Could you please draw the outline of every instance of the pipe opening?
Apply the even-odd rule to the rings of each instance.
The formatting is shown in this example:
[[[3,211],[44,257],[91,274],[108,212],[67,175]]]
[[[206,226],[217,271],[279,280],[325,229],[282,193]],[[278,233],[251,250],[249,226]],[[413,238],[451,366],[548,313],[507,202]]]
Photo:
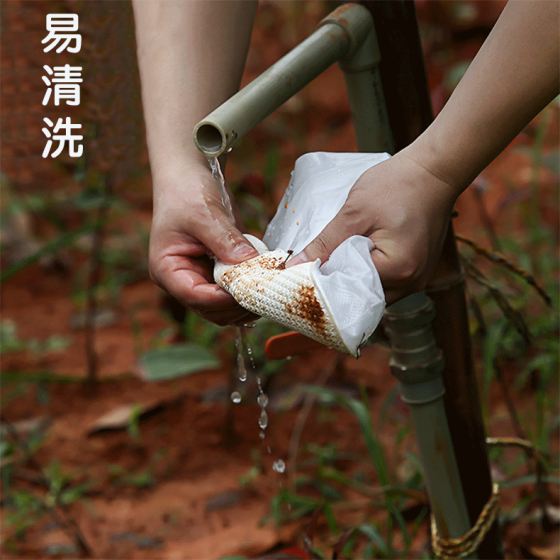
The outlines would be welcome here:
[[[211,124],[201,124],[196,130],[195,134],[197,146],[207,155],[219,155],[226,149],[226,140],[222,133],[218,128]]]

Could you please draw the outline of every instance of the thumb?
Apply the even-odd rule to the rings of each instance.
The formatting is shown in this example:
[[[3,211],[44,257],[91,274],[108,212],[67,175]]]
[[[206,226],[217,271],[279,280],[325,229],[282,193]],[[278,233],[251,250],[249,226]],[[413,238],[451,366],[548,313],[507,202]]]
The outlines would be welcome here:
[[[391,262],[386,253],[377,247],[372,250],[371,255],[376,269],[379,275],[384,291],[386,304],[389,305],[400,299],[402,290],[395,286],[392,280],[391,266]]]
[[[406,250],[402,243],[398,246],[393,240],[384,240],[377,243],[371,254],[375,266],[380,278],[385,294],[386,303],[389,305],[410,294],[422,289],[423,286],[418,283],[417,276],[417,264],[415,260]]]
[[[314,261],[318,258],[321,263],[325,262],[330,256],[333,251],[346,239],[351,235],[346,224],[346,217],[341,211],[335,217],[321,232],[321,233],[298,254],[288,260],[286,267],[289,267],[306,262]]]
[[[259,253],[253,246],[243,235],[234,224],[232,219],[223,208],[215,208],[209,220],[200,225],[197,237],[199,240],[219,261],[230,264],[236,264],[257,256]]]

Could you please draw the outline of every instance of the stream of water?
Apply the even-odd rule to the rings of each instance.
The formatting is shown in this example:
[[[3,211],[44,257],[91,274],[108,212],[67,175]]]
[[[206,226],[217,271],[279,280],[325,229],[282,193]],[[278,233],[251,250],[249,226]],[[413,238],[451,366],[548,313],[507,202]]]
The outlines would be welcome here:
[[[260,410],[258,419],[259,435],[260,439],[264,442],[269,420],[267,410],[269,400],[263,389],[261,376],[256,370],[252,347],[248,343],[244,327],[236,327],[236,333],[235,346],[237,354],[236,362],[237,370],[237,377],[240,383],[247,383],[248,375],[248,371],[246,359],[246,353],[248,358],[251,370],[255,378],[257,389],[257,403]],[[216,180],[220,188],[220,193],[223,204],[232,218],[234,217],[232,205],[218,158],[214,157],[208,159],[212,175]],[[274,461],[272,468],[276,473],[284,473],[286,469],[285,463],[281,458]],[[231,393],[230,398],[234,404],[240,404],[242,401],[242,393],[236,390]],[[270,445],[266,445],[267,454],[271,454],[271,450]]]

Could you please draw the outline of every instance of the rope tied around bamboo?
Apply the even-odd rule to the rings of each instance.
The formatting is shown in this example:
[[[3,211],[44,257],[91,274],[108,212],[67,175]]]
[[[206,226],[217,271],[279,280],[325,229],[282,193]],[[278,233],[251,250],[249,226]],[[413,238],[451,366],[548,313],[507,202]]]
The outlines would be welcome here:
[[[432,548],[435,556],[441,560],[448,560],[467,557],[475,552],[496,520],[499,512],[500,486],[495,482],[492,487],[492,492],[487,502],[483,508],[474,526],[462,536],[454,538],[444,538],[439,535],[434,516],[431,516],[431,526]],[[530,441],[516,437],[486,437],[486,444],[491,447],[501,447],[505,446],[518,447],[531,454],[542,468],[544,464],[543,457]]]
[[[496,520],[499,510],[499,505],[500,489],[497,483],[493,483],[492,494],[482,510],[474,526],[462,536],[454,538],[444,538],[439,535],[436,524],[435,519],[432,514],[431,523],[432,547],[437,558],[444,560],[466,557],[474,553],[478,548],[488,532]]]

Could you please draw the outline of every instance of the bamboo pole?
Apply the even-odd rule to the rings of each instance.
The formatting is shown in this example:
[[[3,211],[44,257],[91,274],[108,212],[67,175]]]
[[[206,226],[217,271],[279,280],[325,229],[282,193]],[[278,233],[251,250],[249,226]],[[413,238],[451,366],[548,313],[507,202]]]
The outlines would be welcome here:
[[[433,325],[436,340],[443,353],[445,364],[443,372],[445,391],[445,405],[463,490],[467,503],[471,524],[475,522],[492,493],[492,483],[485,441],[485,434],[472,355],[463,277],[458,257],[453,228],[450,224],[439,264],[427,292],[435,304],[436,313]],[[389,2],[370,0],[359,0],[361,4],[369,10],[376,24],[378,42],[381,55],[380,70],[390,124],[397,150],[402,149],[414,140],[431,122],[433,118],[413,0],[396,0]],[[497,521],[478,548],[478,558],[495,559],[503,557]]]

